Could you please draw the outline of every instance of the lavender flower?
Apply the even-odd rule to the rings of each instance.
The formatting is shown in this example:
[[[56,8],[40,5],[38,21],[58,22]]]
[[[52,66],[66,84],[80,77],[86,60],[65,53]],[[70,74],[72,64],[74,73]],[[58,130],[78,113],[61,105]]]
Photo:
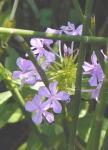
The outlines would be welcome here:
[[[97,102],[99,97],[99,96],[102,85],[102,82],[101,82],[97,85],[96,89],[93,89],[91,93],[91,97],[92,99],[96,99]]]
[[[53,28],[47,28],[46,33],[55,34],[61,34],[62,33],[61,30],[51,29]]]
[[[68,22],[67,25],[68,26],[61,26],[60,28],[62,31],[63,32],[66,34],[71,35],[82,35],[82,33],[83,25],[79,25],[75,30],[75,25],[72,23]]]
[[[49,89],[45,87],[41,87],[39,90],[39,92],[38,92],[40,96],[47,97],[48,99],[47,98],[47,103],[49,103],[51,108],[53,108],[53,111],[56,113],[61,113],[62,109],[62,107],[59,101],[68,101],[70,96],[69,95],[69,94],[64,91],[57,92],[57,86],[58,82],[56,81],[54,82],[49,84]]]
[[[64,56],[71,56],[73,53],[73,49],[67,47],[65,43],[63,49],[64,47]]]
[[[102,82],[104,78],[104,74],[102,69],[100,65],[97,61],[97,58],[94,51],[91,57],[91,60],[92,64],[87,63],[89,62],[84,62],[83,68],[86,74],[90,74],[91,76],[90,80],[89,81],[90,86],[97,86],[99,82]]]
[[[46,46],[47,47],[51,46],[49,45],[53,43],[53,41],[52,40],[39,38],[32,38],[30,42],[30,44],[33,46],[31,47],[34,51],[33,52],[36,56],[37,54],[37,60],[38,60],[42,57],[44,56],[46,60],[50,63],[55,61],[55,56],[52,52],[48,51],[44,48]]]
[[[46,119],[49,123],[52,123],[54,120],[54,115],[51,113],[47,111],[49,109],[50,105],[48,101],[42,102],[41,97],[38,95],[36,95],[32,101],[28,101],[25,106],[26,111],[30,112],[34,112],[33,113],[32,119],[35,124],[39,125],[42,121],[45,117]]]
[[[30,60],[28,60],[24,59],[20,57],[18,58],[17,59],[16,63],[17,65],[21,71],[14,71],[13,74],[13,79],[20,79],[21,81],[22,86],[21,84],[22,87],[24,85],[22,84],[27,84],[34,85],[37,81],[41,80],[41,78],[39,74],[35,68],[33,64]]]

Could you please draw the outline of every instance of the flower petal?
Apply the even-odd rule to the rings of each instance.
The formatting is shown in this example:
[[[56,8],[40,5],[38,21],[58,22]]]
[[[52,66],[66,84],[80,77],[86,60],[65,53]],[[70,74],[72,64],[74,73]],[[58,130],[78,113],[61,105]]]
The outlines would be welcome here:
[[[100,65],[101,64],[98,64],[97,75],[98,82],[103,81],[104,77],[104,73]]]
[[[50,91],[52,95],[55,95],[57,92],[57,86],[58,82],[56,81],[55,81],[51,83],[50,82],[49,87]]]
[[[55,55],[51,52],[47,52],[49,51],[44,50],[44,55],[47,61],[50,62],[54,62],[55,60]]]
[[[45,87],[40,87],[40,88],[38,92],[40,96],[49,97],[50,95],[50,94],[49,90]]]
[[[30,41],[30,43],[33,47],[38,48],[42,48],[43,46],[42,42],[40,38],[32,38]]]
[[[35,77],[33,76],[30,77],[24,80],[26,81],[23,81],[27,84],[34,85],[36,82],[37,81]]]
[[[29,60],[24,59],[20,57],[18,58],[17,59],[16,63],[18,67],[19,67],[21,71],[25,72],[36,68],[34,67],[33,63]]]
[[[57,93],[57,99],[59,100],[66,101],[70,99],[70,95],[67,93],[63,91],[61,91]]]
[[[54,121],[54,115],[52,113],[45,111],[43,114],[48,122],[51,123]]]
[[[94,66],[86,62],[85,61],[83,66],[82,66],[85,72],[87,72],[93,69],[94,67]]]
[[[42,118],[42,113],[40,111],[38,112],[34,115],[32,117],[33,122],[38,125],[42,122],[43,116]]]
[[[46,33],[57,34],[61,33],[60,32],[60,31],[55,29],[49,28],[47,28]],[[52,43],[51,42],[51,44],[52,44]]]
[[[20,78],[20,75],[23,73],[20,71],[14,71],[12,75],[12,77],[14,80]]]
[[[34,102],[37,107],[41,105],[41,96],[40,95],[36,95],[33,99],[32,101]]]
[[[51,100],[46,100],[48,101],[44,101],[41,106],[41,109],[44,110],[48,110],[51,106]]]
[[[75,35],[82,35],[83,25],[79,25],[76,30],[76,32],[77,34]]]
[[[93,89],[92,92],[91,98],[96,99],[97,102],[99,97],[101,86],[102,88],[102,82],[101,82],[97,85],[96,89]]]
[[[90,87],[91,86],[97,86],[97,80],[96,75],[93,75],[89,80]]]
[[[37,108],[34,102],[32,101],[28,101],[25,106],[25,110],[29,112],[32,112],[36,110]]]
[[[55,100],[53,101],[51,106],[52,106],[54,112],[57,113],[61,113],[62,109],[62,107],[60,103],[58,102],[60,101]]]
[[[95,52],[93,50],[93,53],[91,57],[91,61],[93,65],[97,65],[97,58]]]

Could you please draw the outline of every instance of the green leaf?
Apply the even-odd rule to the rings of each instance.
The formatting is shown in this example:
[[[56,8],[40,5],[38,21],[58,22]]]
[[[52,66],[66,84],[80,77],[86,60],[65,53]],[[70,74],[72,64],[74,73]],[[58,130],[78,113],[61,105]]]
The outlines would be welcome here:
[[[20,108],[18,108],[12,115],[9,119],[8,121],[9,123],[13,123],[17,122],[22,119],[24,118],[24,117]]]
[[[7,122],[8,124],[8,121],[12,114],[15,112],[18,107],[16,103],[12,104],[14,103],[8,103],[10,104],[2,103],[4,104],[0,105],[0,128],[2,128]]]
[[[9,91],[5,91],[5,92],[0,93],[0,106],[2,104],[9,99],[12,95],[13,94]]]
[[[26,150],[27,148],[27,142],[26,142],[22,144],[17,150]]]

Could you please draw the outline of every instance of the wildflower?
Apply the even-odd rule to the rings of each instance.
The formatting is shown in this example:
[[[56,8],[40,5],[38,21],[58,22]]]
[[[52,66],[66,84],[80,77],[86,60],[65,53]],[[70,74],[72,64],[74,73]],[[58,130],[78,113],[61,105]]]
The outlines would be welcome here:
[[[71,56],[73,53],[73,49],[67,47],[65,43],[64,46],[64,56]]]
[[[91,97],[92,99],[96,99],[97,102],[99,97],[99,96],[102,85],[102,82],[101,82],[97,85],[96,89],[93,89],[91,93]]]
[[[60,28],[62,31],[63,32],[66,34],[71,35],[82,35],[82,33],[83,25],[79,25],[75,30],[75,25],[72,23],[68,22],[67,25],[68,26],[61,26]]]
[[[69,99],[69,94],[64,91],[57,92],[57,86],[58,82],[56,81],[49,84],[49,89],[45,87],[42,87],[40,88],[38,93],[40,93],[38,94],[44,97],[47,97],[48,98],[47,101],[50,105],[51,108],[53,108],[53,111],[56,113],[61,113],[62,109],[62,107],[59,101],[68,101]]]
[[[38,60],[42,57],[44,56],[46,60],[50,63],[55,61],[55,56],[52,52],[48,51],[43,47],[47,46],[45,47],[49,46],[47,47],[51,46],[49,45],[53,43],[53,40],[38,38],[32,38],[30,42],[31,46],[32,45],[31,49],[33,49],[33,53],[37,56],[37,60]]]
[[[61,34],[62,33],[61,30],[51,29],[53,28],[47,28],[46,33],[57,34]]]
[[[90,74],[91,76],[90,80],[89,81],[90,86],[97,86],[99,82],[102,82],[104,78],[104,74],[102,69],[100,65],[97,61],[97,58],[95,53],[94,51],[91,57],[91,60],[92,64],[87,63],[89,62],[84,62],[83,68],[86,74]]]
[[[35,124],[39,125],[45,117],[46,119],[49,123],[52,123],[54,120],[54,115],[51,113],[47,111],[49,109],[50,105],[47,101],[42,102],[41,99],[42,98],[38,95],[36,95],[32,101],[28,101],[25,106],[26,111],[30,112],[34,112],[33,113],[32,119]]]
[[[24,59],[20,57],[18,58],[17,59],[16,63],[20,70],[21,71],[14,71],[13,74],[13,79],[20,79],[21,81],[21,83],[22,85],[26,83],[27,84],[34,85],[37,81],[41,80],[41,78],[39,74],[33,64],[30,60],[28,60]]]

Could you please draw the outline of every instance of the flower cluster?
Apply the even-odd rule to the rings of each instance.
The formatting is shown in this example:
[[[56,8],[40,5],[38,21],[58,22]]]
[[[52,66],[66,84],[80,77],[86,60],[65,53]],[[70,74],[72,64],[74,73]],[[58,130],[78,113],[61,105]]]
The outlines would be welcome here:
[[[45,72],[50,82],[49,84],[49,88],[48,88],[44,86],[39,88],[38,93],[32,100],[27,102],[25,106],[26,110],[33,113],[32,119],[35,124],[40,124],[44,118],[50,123],[54,121],[54,116],[53,112],[57,114],[62,112],[62,106],[60,102],[61,101],[69,102],[69,94],[72,94],[72,88],[73,90],[75,86],[76,70],[76,59],[78,52],[78,50],[75,46],[76,50],[75,52],[74,49],[74,41],[66,43],[62,42],[64,41],[39,38],[32,38],[30,41],[31,49],[34,53],[35,57],[39,64]],[[32,61],[28,60],[28,54],[27,54],[25,55],[26,59],[21,57],[17,58],[17,62],[16,63],[20,70],[16,71],[13,72],[13,79],[20,79],[21,83],[21,87],[22,87],[26,84],[27,84],[31,86],[35,84],[39,81],[43,82],[37,70],[33,64]],[[68,22],[67,26],[61,26],[58,30],[50,28],[47,28],[46,33],[57,34],[80,35],[81,35],[83,26],[79,25],[76,29],[74,24],[69,22]]]
[[[30,41],[31,49],[34,53],[35,57],[39,64],[45,72],[50,82],[48,87],[43,86],[39,88],[38,93],[34,98],[26,103],[25,107],[26,111],[33,112],[32,119],[35,124],[39,124],[45,119],[51,124],[54,120],[54,113],[58,114],[62,112],[62,107],[61,102],[68,102],[71,94],[74,94],[75,86],[77,61],[76,60],[79,50],[76,46],[73,41],[69,43],[70,42],[66,43],[62,42],[64,41],[39,38],[32,38]],[[88,91],[91,93],[91,97],[96,99],[97,100],[99,99],[98,98],[104,77],[104,73],[99,63],[98,62],[95,52],[94,51],[91,57],[91,64],[85,61],[83,65],[84,74],[86,74],[90,75],[89,84],[92,88],[92,89]],[[28,54],[25,55],[26,59],[20,57],[18,58],[16,63],[20,70],[21,71],[14,71],[13,74],[13,79],[20,79],[22,88],[24,84],[27,84],[31,86],[35,84],[39,81],[43,82],[42,81],[42,76],[41,78],[38,72],[38,71],[33,64],[32,61],[28,60]],[[48,28],[47,27],[46,33],[56,34],[81,35],[82,33],[83,26],[79,25],[76,29],[74,24],[69,22],[68,22],[67,26],[60,26],[59,30]],[[101,52],[105,59],[106,57],[102,50],[101,51]]]
[[[26,104],[25,109],[30,112],[33,112],[34,113],[32,119],[35,124],[40,124],[45,117],[46,119],[49,123],[52,123],[54,121],[54,117],[53,113],[48,111],[52,109],[54,113],[60,113],[61,113],[62,109],[62,106],[60,102],[58,101],[68,101],[70,96],[69,95],[69,94],[64,91],[62,91],[58,92],[57,89],[57,85],[58,83],[56,81],[49,84],[49,89],[46,87],[45,86],[41,87],[40,88],[38,92],[38,95],[35,96],[32,101],[28,101]]]

